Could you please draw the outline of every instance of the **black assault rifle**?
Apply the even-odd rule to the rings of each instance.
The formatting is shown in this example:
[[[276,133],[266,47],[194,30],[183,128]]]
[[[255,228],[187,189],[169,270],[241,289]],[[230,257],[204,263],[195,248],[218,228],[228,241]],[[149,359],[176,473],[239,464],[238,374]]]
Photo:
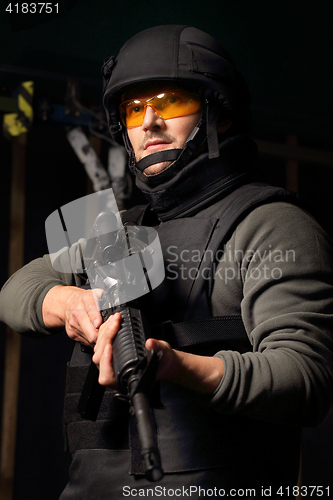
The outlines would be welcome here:
[[[154,386],[161,353],[148,352],[145,347],[146,336],[143,318],[136,298],[142,295],[142,286],[148,286],[148,292],[151,288],[148,272],[153,263],[152,251],[148,245],[148,234],[146,228],[128,224],[117,231],[112,231],[112,217],[116,217],[110,212],[102,212],[97,218],[94,225],[96,236],[88,241],[87,246],[93,247],[91,251],[84,250],[86,255],[90,253],[91,259],[83,258],[90,277],[95,272],[97,286],[102,286],[104,291],[99,303],[104,323],[114,312],[119,312],[122,317],[121,326],[113,342],[113,368],[120,397],[126,398],[136,418],[144,471],[147,478],[152,481],[158,481],[163,475],[160,456],[154,430],[149,417],[149,402]],[[98,382],[98,369],[92,361],[84,386],[78,406],[78,410],[82,417],[91,420],[96,420],[105,389]]]

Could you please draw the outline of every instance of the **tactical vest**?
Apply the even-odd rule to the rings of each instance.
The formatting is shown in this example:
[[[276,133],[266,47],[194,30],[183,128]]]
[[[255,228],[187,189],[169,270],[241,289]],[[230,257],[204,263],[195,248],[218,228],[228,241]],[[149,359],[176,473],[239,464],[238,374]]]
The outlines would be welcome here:
[[[177,264],[187,267],[186,260],[181,258],[182,252],[196,250],[196,272],[192,272],[188,279],[181,279],[180,270],[177,278],[173,279],[167,274],[165,280],[158,288],[147,295],[142,302],[145,315],[153,329],[151,336],[167,340],[174,348],[186,350],[199,354],[214,355],[218,350],[231,349],[241,352],[252,350],[240,316],[212,317],[210,301],[214,279],[214,261],[210,263],[209,272],[201,273],[205,254],[214,255],[230,237],[238,224],[249,212],[259,205],[279,200],[296,202],[294,196],[285,190],[258,183],[252,183],[240,187],[221,200],[189,217],[167,221],[156,227],[158,232],[167,268],[170,261],[170,246],[172,250],[173,273],[177,272]],[[295,469],[295,460],[299,447],[299,433],[287,426],[269,423],[233,414],[229,415],[215,412],[208,398],[163,381],[160,385],[160,399],[163,406],[153,409],[163,468],[166,473],[222,467],[258,461],[258,466],[274,462],[273,454],[280,458],[286,449],[295,451],[283,459],[287,470]],[[131,449],[131,457],[128,467],[131,474],[142,474],[141,462],[137,446],[135,426],[128,418],[128,406],[114,396],[114,391],[107,389],[96,422],[82,420],[77,411],[77,405],[91,357],[88,353],[83,353],[77,343],[68,370],[65,404],[65,423],[68,449],[72,453],[81,450],[90,450],[103,449],[120,450]],[[140,225],[157,224],[148,207],[130,210],[125,214],[124,221],[134,219]],[[188,264],[193,268],[194,264],[191,260]]]

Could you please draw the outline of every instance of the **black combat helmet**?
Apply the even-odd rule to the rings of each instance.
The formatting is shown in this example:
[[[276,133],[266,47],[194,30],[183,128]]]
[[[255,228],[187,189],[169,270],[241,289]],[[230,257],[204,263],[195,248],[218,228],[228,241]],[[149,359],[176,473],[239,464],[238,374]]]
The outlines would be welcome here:
[[[211,36],[193,27],[178,25],[163,25],[145,30],[132,37],[121,49],[117,58],[111,57],[106,60],[102,69],[104,78],[104,91],[103,102],[106,110],[111,136],[118,144],[124,144],[131,154],[131,147],[128,142],[125,128],[121,122],[118,108],[120,97],[127,87],[141,83],[155,81],[176,81],[194,88],[200,94],[203,105],[203,118],[200,126],[202,130],[192,141],[196,147],[201,147],[203,140],[207,139],[210,159],[219,156],[217,141],[216,122],[216,109],[223,110],[232,118],[234,129],[248,131],[250,123],[250,113],[249,109],[250,99],[247,85],[224,48]],[[191,155],[181,154],[187,158],[182,158],[182,164],[186,163]],[[156,153],[159,162],[161,155]],[[154,159],[154,154],[148,156]]]

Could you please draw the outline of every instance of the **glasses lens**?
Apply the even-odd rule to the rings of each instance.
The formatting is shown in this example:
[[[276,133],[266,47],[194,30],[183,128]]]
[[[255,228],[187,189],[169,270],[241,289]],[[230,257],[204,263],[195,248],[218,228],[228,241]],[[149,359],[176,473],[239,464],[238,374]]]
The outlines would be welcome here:
[[[163,92],[153,97],[146,99],[134,99],[121,103],[120,107],[119,107],[122,120],[124,124],[127,128],[133,128],[142,125],[144,118],[146,106],[151,106],[158,116],[163,119],[167,119],[190,115],[200,110],[201,105],[199,96],[183,90],[176,90]]]
[[[137,99],[133,100],[127,101],[121,104],[119,108],[122,121],[126,128],[133,128],[139,126],[143,123],[146,105],[146,101]]]

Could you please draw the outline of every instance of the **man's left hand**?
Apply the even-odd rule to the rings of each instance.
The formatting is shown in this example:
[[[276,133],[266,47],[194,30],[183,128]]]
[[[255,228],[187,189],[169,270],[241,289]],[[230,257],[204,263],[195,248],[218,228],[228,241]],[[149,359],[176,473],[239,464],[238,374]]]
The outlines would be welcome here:
[[[157,380],[167,380],[183,386],[202,394],[212,394],[218,386],[223,376],[224,370],[224,364],[222,359],[218,357],[202,356],[184,352],[173,349],[167,342],[151,338],[146,341],[146,346],[147,350],[155,349],[153,351],[163,353],[157,375]],[[120,327],[121,317],[120,313],[116,313],[99,327],[98,338],[94,350],[93,362],[99,367],[99,383],[105,386],[109,386],[116,389],[115,378],[112,367],[112,342]]]

